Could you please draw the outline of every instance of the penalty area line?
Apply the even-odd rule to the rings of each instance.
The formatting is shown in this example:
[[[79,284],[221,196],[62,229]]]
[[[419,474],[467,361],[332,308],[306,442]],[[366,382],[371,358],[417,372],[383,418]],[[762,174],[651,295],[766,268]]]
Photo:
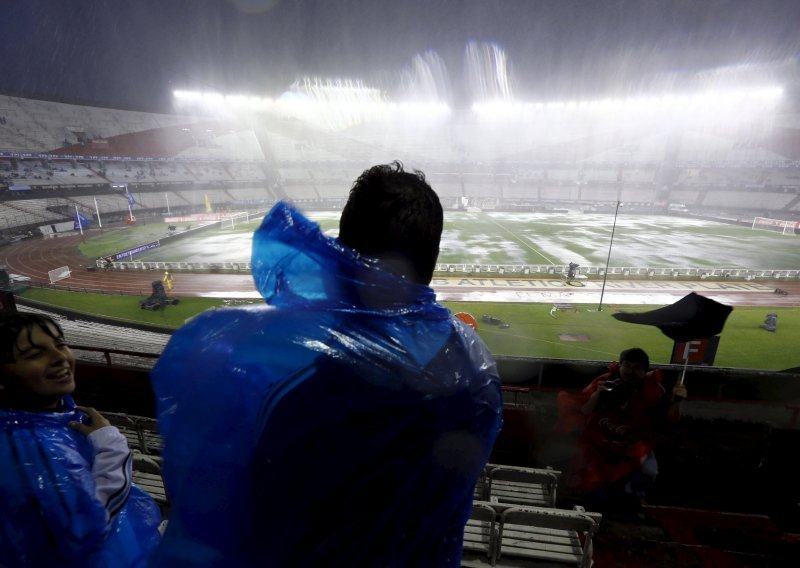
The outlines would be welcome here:
[[[556,265],[553,261],[540,252],[540,251],[524,241],[512,231],[490,217],[488,217],[490,221],[496,225],[502,230],[512,236],[512,238],[522,245],[543,258],[544,260],[552,265]]]

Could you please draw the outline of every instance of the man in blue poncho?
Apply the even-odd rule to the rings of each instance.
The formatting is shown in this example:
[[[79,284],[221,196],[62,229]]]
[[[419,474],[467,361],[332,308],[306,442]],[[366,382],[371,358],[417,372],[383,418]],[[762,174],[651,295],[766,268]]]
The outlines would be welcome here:
[[[355,183],[341,217],[339,240],[324,236],[319,227],[282,202],[275,206],[254,235],[252,263],[255,283],[269,305],[218,310],[201,315],[175,334],[153,372],[161,428],[165,438],[165,479],[173,504],[169,525],[157,559],[159,565],[349,566],[460,566],[463,529],[470,512],[473,487],[488,457],[501,424],[502,400],[495,362],[477,335],[438,304],[429,285],[438,254],[443,218],[440,202],[421,172],[409,173],[398,162],[366,170]]]

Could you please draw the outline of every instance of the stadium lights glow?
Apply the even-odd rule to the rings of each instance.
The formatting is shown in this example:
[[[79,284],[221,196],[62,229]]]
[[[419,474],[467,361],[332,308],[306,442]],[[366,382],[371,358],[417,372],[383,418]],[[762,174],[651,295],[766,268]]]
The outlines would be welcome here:
[[[569,113],[582,112],[596,114],[667,111],[688,111],[701,110],[707,112],[731,111],[743,107],[767,110],[781,99],[784,88],[774,85],[729,89],[718,89],[686,94],[665,94],[661,96],[639,97],[578,101],[572,100],[528,103],[524,102],[501,100],[472,104],[472,111],[477,114],[493,117],[515,117],[532,112],[552,112]]]
[[[178,90],[172,92],[177,106],[186,106],[213,113],[258,112],[270,112],[282,116],[302,119],[330,128],[342,128],[370,119],[390,117],[400,114],[420,118],[431,118],[448,115],[451,111],[449,105],[439,102],[395,102],[385,100],[378,89],[362,87],[355,83],[339,82],[305,82],[296,90],[289,91],[277,99],[235,94]]]

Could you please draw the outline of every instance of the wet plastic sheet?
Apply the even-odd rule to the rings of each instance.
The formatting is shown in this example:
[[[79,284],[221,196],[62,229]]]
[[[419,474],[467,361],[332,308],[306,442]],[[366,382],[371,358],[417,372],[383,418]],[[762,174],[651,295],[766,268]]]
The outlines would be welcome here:
[[[317,226],[286,205],[278,204],[267,216],[254,237],[253,260],[255,282],[270,306],[215,310],[201,315],[175,334],[153,372],[161,428],[165,438],[165,479],[174,505],[157,564],[311,566],[458,566],[463,528],[470,511],[472,490],[501,425],[502,394],[493,359],[475,333],[436,303],[432,289],[402,280],[322,234]]]
[[[106,510],[95,497],[95,487],[91,472],[93,449],[84,436],[68,427],[67,423],[78,418],[70,399],[71,412],[35,413],[0,409],[0,423],[2,430],[0,441],[0,535],[0,566],[39,566],[124,567],[143,566],[159,541],[157,529],[161,519],[159,510],[151,498],[134,486],[126,503],[110,523],[106,523]]]

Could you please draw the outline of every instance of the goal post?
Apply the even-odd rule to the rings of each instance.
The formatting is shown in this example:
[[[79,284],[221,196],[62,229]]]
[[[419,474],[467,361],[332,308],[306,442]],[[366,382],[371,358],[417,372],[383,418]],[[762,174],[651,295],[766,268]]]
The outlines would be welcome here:
[[[783,234],[792,235],[800,234],[800,222],[768,218],[764,217],[755,217],[751,229],[770,230],[768,231],[779,232]]]
[[[220,230],[231,230],[235,229],[237,224],[248,224],[250,221],[248,212],[244,212],[233,215],[220,219]]]

